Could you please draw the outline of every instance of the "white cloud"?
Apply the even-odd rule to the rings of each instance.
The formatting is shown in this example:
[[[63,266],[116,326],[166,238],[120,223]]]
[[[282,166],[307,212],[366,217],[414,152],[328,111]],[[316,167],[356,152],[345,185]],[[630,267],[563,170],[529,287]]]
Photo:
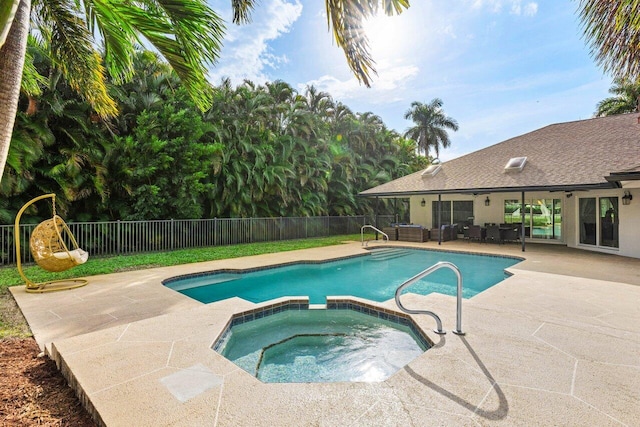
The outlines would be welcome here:
[[[474,0],[473,3],[473,8],[478,9],[484,8],[485,7],[490,8],[490,10],[494,13],[499,13],[501,10],[503,1],[501,0]]]
[[[451,39],[457,39],[457,35],[454,28],[453,24],[447,24],[439,30],[439,33],[450,38]]]
[[[279,65],[288,61],[286,55],[275,55],[270,49],[268,43],[289,32],[302,13],[302,4],[297,0],[292,3],[285,0],[272,0],[254,10],[251,23],[240,26],[228,24],[220,61],[209,73],[210,80],[216,84],[221,78],[228,77],[235,84],[239,83],[244,79],[248,79],[260,84],[270,79],[266,76],[266,68],[277,69]]]
[[[538,8],[538,4],[534,2],[531,2],[526,5],[524,9],[524,15],[527,16],[533,16],[537,14]]]
[[[514,1],[512,5],[510,13],[516,15],[533,16],[537,14],[538,4],[534,2],[531,2],[524,5],[519,1]]]
[[[365,99],[372,104],[379,104],[392,102],[400,99],[398,95],[406,86],[412,82],[419,72],[419,68],[415,65],[399,65],[381,64],[377,66],[378,76],[373,76],[371,88],[367,88],[359,83],[355,77],[351,76],[345,80],[341,80],[333,76],[326,75],[299,85],[299,89],[312,85],[322,91],[330,93],[334,99],[342,101],[353,99]]]
[[[523,5],[523,0],[472,0],[472,7],[476,9],[488,8],[493,13],[500,13],[504,9],[508,9],[510,14],[516,15],[533,16],[537,14],[538,6],[537,2],[529,2]]]

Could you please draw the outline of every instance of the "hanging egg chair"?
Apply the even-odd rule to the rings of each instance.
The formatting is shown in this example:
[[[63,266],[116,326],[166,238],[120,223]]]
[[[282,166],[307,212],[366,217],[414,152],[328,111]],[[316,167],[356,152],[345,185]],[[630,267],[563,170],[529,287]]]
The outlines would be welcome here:
[[[24,205],[17,214],[14,227],[17,264],[18,271],[25,282],[27,292],[45,292],[76,288],[88,284],[87,280],[81,279],[70,279],[54,280],[41,283],[35,283],[26,277],[22,269],[20,250],[20,236],[19,229],[21,216],[28,207],[34,203],[45,198],[52,198],[52,218],[44,221],[37,225],[31,234],[29,247],[34,261],[44,270],[52,272],[61,272],[86,262],[88,258],[88,253],[79,247],[75,238],[62,218],[56,214],[55,203],[55,194],[47,194],[33,199]]]

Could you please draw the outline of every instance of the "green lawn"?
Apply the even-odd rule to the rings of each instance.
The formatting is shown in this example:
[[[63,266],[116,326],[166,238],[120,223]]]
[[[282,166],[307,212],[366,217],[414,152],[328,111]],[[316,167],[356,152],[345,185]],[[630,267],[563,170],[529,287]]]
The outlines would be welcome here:
[[[320,238],[243,244],[193,249],[179,250],[168,252],[102,257],[91,257],[87,263],[66,271],[58,273],[50,273],[34,265],[23,267],[25,275],[36,283],[50,280],[88,276],[149,268],[175,265],[256,255],[327,246],[336,245],[346,241],[359,241],[362,236],[358,235],[345,235]],[[14,265],[12,267],[0,268],[0,339],[6,337],[28,335],[28,329],[21,315],[8,291],[8,287],[24,284]]]

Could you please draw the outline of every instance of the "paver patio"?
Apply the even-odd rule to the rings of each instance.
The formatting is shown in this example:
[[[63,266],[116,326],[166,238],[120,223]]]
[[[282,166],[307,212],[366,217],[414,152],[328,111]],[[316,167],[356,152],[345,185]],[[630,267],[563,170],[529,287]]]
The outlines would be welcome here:
[[[518,245],[497,245],[455,241],[442,244],[393,242],[384,244],[522,256],[526,260],[510,268],[511,277],[463,303],[463,336],[432,334],[433,318],[414,315],[415,322],[425,329],[435,346],[382,383],[264,384],[210,349],[232,314],[256,306],[238,298],[205,305],[164,287],[160,280],[177,275],[223,268],[248,268],[302,260],[321,260],[365,253],[359,241],[337,246],[91,277],[88,287],[50,294],[27,294],[22,286],[10,288],[41,347],[54,359],[98,424],[110,426],[285,426],[348,425],[361,426],[491,425],[634,426],[640,418],[640,260],[547,245],[528,245],[524,254]],[[425,296],[410,294],[402,298],[408,307],[433,309],[442,319],[446,331],[455,327],[455,297],[433,294]],[[379,305],[394,308],[392,299]]]

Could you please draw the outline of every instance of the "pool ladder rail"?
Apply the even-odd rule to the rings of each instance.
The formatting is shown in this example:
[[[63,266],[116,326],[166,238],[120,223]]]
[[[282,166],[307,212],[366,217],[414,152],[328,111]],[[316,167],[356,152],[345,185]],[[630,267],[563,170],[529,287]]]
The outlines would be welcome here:
[[[366,247],[367,245],[368,247],[369,240],[365,241],[367,242],[365,244],[364,237],[364,231],[366,228],[370,228],[386,237],[387,243],[389,240],[389,235],[385,233],[372,225],[365,225],[361,227],[361,245]]]
[[[432,316],[436,321],[437,327],[434,332],[442,335],[447,333],[442,328],[442,323],[440,317],[432,311],[408,309],[403,306],[400,299],[401,292],[406,288],[412,285],[432,273],[442,268],[449,268],[457,275],[457,302],[456,325],[456,329],[452,331],[456,335],[466,335],[462,330],[462,276],[460,270],[453,263],[445,261],[440,261],[411,278],[406,281],[398,287],[395,293],[395,300],[398,307],[404,312],[410,314],[426,314]]]

